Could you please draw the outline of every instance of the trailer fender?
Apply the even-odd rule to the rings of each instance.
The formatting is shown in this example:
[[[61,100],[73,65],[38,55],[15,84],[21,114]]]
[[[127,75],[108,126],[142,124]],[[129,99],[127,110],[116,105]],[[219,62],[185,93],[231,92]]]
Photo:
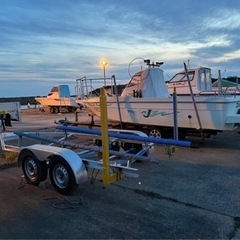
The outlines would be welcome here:
[[[19,155],[21,155],[21,151],[23,154],[26,148],[27,149],[31,151],[36,156],[39,161],[44,161],[48,160],[51,161],[51,157],[55,155],[60,156],[68,163],[72,170],[75,177],[76,184],[79,184],[88,180],[88,178],[87,171],[83,162],[81,158],[73,151],[69,149],[52,146],[43,145],[39,144],[35,144],[21,150]]]

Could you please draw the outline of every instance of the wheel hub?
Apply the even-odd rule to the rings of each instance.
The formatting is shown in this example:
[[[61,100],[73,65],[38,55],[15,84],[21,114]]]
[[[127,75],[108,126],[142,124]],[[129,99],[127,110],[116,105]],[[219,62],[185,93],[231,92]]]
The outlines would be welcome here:
[[[69,179],[68,173],[66,169],[61,165],[57,165],[55,168],[54,175],[53,175],[56,185],[61,188],[65,187],[68,183]]]
[[[36,179],[37,175],[37,166],[34,160],[30,159],[31,160],[26,161],[25,166],[25,171],[28,177],[33,180]]]
[[[150,131],[149,135],[150,137],[154,137],[157,138],[155,137],[161,138],[161,134],[159,130],[155,129],[154,129]]]

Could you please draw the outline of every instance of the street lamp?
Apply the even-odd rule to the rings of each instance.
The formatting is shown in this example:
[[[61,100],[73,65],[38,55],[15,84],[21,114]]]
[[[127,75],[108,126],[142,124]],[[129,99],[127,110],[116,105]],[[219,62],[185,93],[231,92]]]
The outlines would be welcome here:
[[[105,60],[102,60],[101,65],[103,66],[104,80],[104,85],[106,88],[106,67],[108,64],[109,63]]]

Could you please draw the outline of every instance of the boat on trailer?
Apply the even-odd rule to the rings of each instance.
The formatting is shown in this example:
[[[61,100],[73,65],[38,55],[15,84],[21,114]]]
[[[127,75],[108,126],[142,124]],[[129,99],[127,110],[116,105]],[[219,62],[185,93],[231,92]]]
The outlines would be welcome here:
[[[131,177],[138,177],[136,173],[137,169],[130,166],[137,160],[159,163],[158,159],[151,158],[149,155],[154,149],[154,143],[187,147],[191,146],[191,142],[168,139],[150,138],[145,134],[139,131],[135,131],[118,129],[108,129],[106,100],[102,88],[100,101],[102,118],[101,123],[101,130],[97,129],[95,130],[70,126],[59,125],[52,131],[43,129],[36,132],[26,131],[17,131],[13,133],[0,133],[0,146],[3,151],[18,153],[18,165],[22,167],[25,179],[28,183],[36,186],[47,179],[48,173],[52,184],[55,189],[62,194],[71,194],[76,186],[88,180],[88,173],[93,169],[91,181],[95,180],[99,171],[102,170],[102,181],[104,185],[108,185],[122,179],[126,176]],[[172,150],[171,146],[167,152],[170,157]],[[95,175],[93,170],[98,170]]]
[[[80,106],[76,103],[76,99],[75,97],[71,97],[69,87],[68,85],[59,85],[53,87],[46,97],[37,97],[34,99],[42,105],[42,106],[46,106],[49,107],[51,113],[60,113],[58,112],[65,110],[63,111],[73,112],[79,108]]]
[[[149,136],[169,137],[168,133],[173,133],[174,126],[177,125],[179,135],[184,136],[193,133],[201,134],[201,136],[209,136],[218,132],[228,130],[230,131],[238,128],[240,124],[240,96],[234,95],[199,95],[189,94],[185,96],[178,96],[174,102],[174,96],[170,95],[163,75],[163,71],[160,67],[163,63],[151,63],[147,61],[148,68],[133,75],[126,87],[120,96],[117,95],[107,96],[108,121],[120,122],[124,126],[134,126],[140,129],[146,129]],[[101,112],[99,101],[99,97],[85,97],[76,101],[87,108],[95,115],[99,117]],[[177,108],[174,109],[175,102]],[[202,73],[206,75],[207,72]]]

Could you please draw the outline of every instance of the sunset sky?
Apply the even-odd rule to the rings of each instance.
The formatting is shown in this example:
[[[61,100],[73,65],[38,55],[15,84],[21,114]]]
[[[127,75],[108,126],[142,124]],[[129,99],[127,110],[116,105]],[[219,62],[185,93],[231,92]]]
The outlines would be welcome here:
[[[136,58],[141,58],[164,62],[163,68],[166,80],[170,78],[177,72],[183,69],[183,62],[189,61],[189,67],[205,66],[212,68],[212,77],[216,77],[219,69],[226,76],[240,76],[240,0],[142,0],[24,0],[0,0],[0,97],[31,96],[46,95],[54,85],[69,84],[72,94],[74,94],[75,79],[83,76],[92,77],[102,77],[103,70],[100,64],[101,59],[106,59],[109,63],[106,68],[107,76],[115,75],[118,83],[127,83],[130,77],[128,71],[129,63]],[[140,60],[136,64],[140,68],[142,64]]]

